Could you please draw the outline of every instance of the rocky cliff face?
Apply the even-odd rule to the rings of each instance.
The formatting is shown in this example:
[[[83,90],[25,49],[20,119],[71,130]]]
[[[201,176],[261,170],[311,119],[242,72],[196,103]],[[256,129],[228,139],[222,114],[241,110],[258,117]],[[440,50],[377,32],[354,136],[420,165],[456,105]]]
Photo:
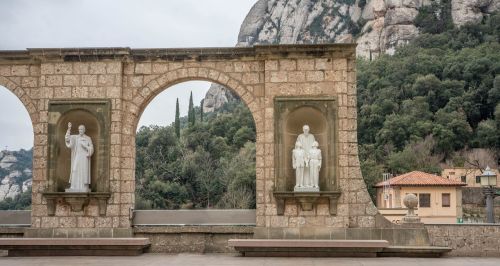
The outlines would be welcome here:
[[[234,101],[237,97],[232,91],[225,88],[224,86],[214,83],[207,92],[203,101],[203,112],[212,112],[218,109],[223,106],[223,104],[227,102]]]
[[[31,151],[22,150],[17,152],[9,151],[4,151],[0,152],[0,202],[7,198],[14,198],[21,193],[29,190],[32,184],[31,155]]]
[[[484,16],[500,10],[500,0],[453,0],[451,5],[453,21],[455,25],[460,26],[464,25],[468,23],[478,23],[482,20]]]
[[[360,0],[291,0],[259,0],[250,11],[242,24],[238,38],[238,46],[246,46],[256,44],[280,44],[303,43],[327,43],[343,41],[354,31],[358,28],[357,22],[361,16],[362,10]]]
[[[13,171],[8,175],[3,178],[0,183],[0,201],[4,200],[6,198],[13,198],[17,195],[21,193],[21,190],[19,185],[15,183],[15,178],[20,176],[22,174],[18,171]]]
[[[486,15],[500,10],[500,0],[258,0],[249,12],[241,26],[237,46],[250,46],[256,44],[330,43],[357,42],[357,55],[364,58],[372,59],[384,53],[393,54],[398,46],[405,44],[419,35],[420,31],[415,22],[421,8],[435,5],[449,9],[454,26],[462,26],[468,23],[477,23]],[[213,86],[209,91],[205,100],[205,111],[212,111],[222,105],[226,100],[226,91],[220,86]]]
[[[393,54],[397,46],[401,45],[418,36],[419,30],[414,22],[422,7],[451,1],[451,11],[454,25],[461,26],[467,23],[478,23],[486,14],[494,12],[500,9],[500,0],[259,0],[249,12],[241,27],[238,42],[238,46],[246,46],[255,44],[292,43],[313,43],[358,42],[357,52],[358,56],[369,58],[375,57],[382,53]]]

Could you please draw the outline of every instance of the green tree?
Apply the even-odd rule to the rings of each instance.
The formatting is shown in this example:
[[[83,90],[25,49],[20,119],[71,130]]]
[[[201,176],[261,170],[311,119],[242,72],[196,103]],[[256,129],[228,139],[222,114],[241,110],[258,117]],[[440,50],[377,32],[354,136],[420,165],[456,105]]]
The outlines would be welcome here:
[[[495,150],[494,154],[500,154],[498,131],[500,127],[500,26],[500,12],[485,17],[482,23],[454,28],[451,22],[450,1],[446,0],[421,8],[418,16],[415,20],[422,33],[403,47],[398,47],[394,55],[383,55],[371,61],[358,59],[357,64],[358,136],[361,166],[366,180],[370,184],[379,180],[381,171],[400,173],[413,170],[437,171],[438,159],[443,163],[450,162],[457,154],[466,153],[471,148],[491,148]],[[433,140],[431,144],[425,145],[425,152],[417,152],[415,146],[431,136]],[[419,162],[420,158],[433,158],[431,163]]]
[[[488,147],[496,149],[500,149],[500,137],[499,130],[496,123],[493,119],[487,119],[489,120],[484,120],[480,122],[478,126],[476,135],[475,144],[480,147]]]
[[[179,100],[177,97],[176,102],[175,120],[174,124],[175,126],[175,132],[177,137],[179,138],[180,136],[180,117],[179,104]]]
[[[403,151],[391,153],[388,157],[388,165],[389,169],[392,173],[399,174],[417,170],[432,173],[440,173],[441,171],[439,164],[442,159],[442,156],[433,154],[432,150],[435,145],[435,140],[430,136],[422,140],[413,142],[406,146]]]
[[[433,1],[430,5],[426,5],[419,8],[419,12],[415,20],[415,25],[420,28],[423,32],[435,34],[440,33],[453,28],[451,13],[451,0],[442,0],[440,1]]]
[[[225,104],[222,108],[213,112],[204,114],[204,122],[189,126],[188,117],[180,117],[180,126],[183,133],[182,139],[177,138],[174,125],[163,127],[157,126],[143,127],[137,132],[136,143],[137,158],[136,163],[136,209],[145,209],[205,208],[209,207],[224,208],[255,208],[255,125],[251,114],[247,107],[240,101]]]
[[[204,116],[204,107],[203,109],[204,103],[204,99],[202,99],[200,105],[200,122],[203,122]]]
[[[440,109],[435,115],[435,126],[433,130],[433,134],[436,139],[436,149],[437,151],[446,155],[451,155],[453,151],[457,151],[466,147],[468,142],[472,136],[472,129],[466,119],[464,112],[457,111],[447,112],[443,109]]]
[[[17,195],[13,198],[7,198],[2,201],[0,201],[0,210],[27,210],[31,209],[31,188],[28,190]]]
[[[191,126],[195,124],[195,113],[194,109],[193,100],[192,91],[191,91],[189,100],[188,113],[188,121]]]
[[[245,143],[249,141],[254,142],[255,140],[255,130],[253,130],[250,128],[246,126],[244,126],[239,129],[238,129],[234,135],[233,139],[233,143],[237,146],[235,147],[242,147]]]

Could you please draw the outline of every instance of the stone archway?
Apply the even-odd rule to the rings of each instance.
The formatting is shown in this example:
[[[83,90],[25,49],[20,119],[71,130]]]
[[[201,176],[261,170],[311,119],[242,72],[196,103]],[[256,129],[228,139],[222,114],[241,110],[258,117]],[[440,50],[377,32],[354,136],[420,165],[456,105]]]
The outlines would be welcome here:
[[[32,164],[32,177],[34,176],[35,172],[39,173],[40,171],[39,167],[37,167],[34,156],[35,152],[39,153],[43,152],[43,148],[34,144],[42,142],[41,141],[42,138],[36,133],[43,133],[43,126],[38,123],[39,115],[36,111],[36,106],[32,98],[28,94],[27,90],[15,82],[16,78],[11,78],[0,75],[0,86],[4,88],[13,95],[19,101],[15,104],[21,104],[26,111],[28,115],[29,124],[31,127],[30,131],[31,135],[30,139],[33,150],[33,157],[31,158]],[[1,115],[15,115],[15,112],[11,113],[5,113]],[[23,121],[16,121],[16,123],[23,123],[28,122],[25,120]],[[33,203],[34,199],[32,193],[32,198],[31,202]],[[15,136],[22,135],[20,134]]]
[[[38,115],[36,111],[36,107],[33,100],[31,98],[27,93],[24,88],[20,86],[10,79],[6,77],[2,76],[0,76],[0,85],[4,87],[15,95],[21,102],[23,104],[29,115],[34,129],[35,131],[35,125],[38,120]]]
[[[187,189],[190,195],[187,200],[199,211],[205,208],[207,201],[198,200],[204,196],[203,191],[210,194],[209,209],[230,208],[222,198],[226,198],[234,192],[234,186],[230,186],[229,178],[223,178],[215,173],[223,173],[220,167],[225,167],[224,161],[235,158],[241,150],[246,151],[251,150],[253,159],[244,163],[238,164],[243,167],[247,167],[253,171],[253,175],[249,175],[244,180],[252,180],[253,185],[244,187],[251,193],[251,199],[247,208],[252,209],[254,214],[252,223],[255,223],[255,146],[251,145],[244,148],[243,146],[236,146],[233,142],[233,134],[227,134],[227,132],[236,132],[231,130],[224,130],[225,134],[220,131],[216,133],[212,130],[215,126],[214,119],[216,112],[212,114],[203,114],[203,123],[200,123],[198,110],[196,113],[196,126],[194,131],[181,123],[184,134],[178,135],[177,138],[173,137],[167,137],[168,130],[172,128],[170,125],[171,120],[166,124],[163,116],[170,111],[173,120],[173,111],[175,107],[175,97],[178,97],[181,107],[183,106],[183,100],[187,107],[187,97],[182,100],[185,95],[189,96],[189,89],[193,89],[193,96],[196,89],[184,84],[193,81],[199,82],[208,88],[210,83],[224,86],[234,93],[239,98],[236,109],[239,114],[244,109],[244,120],[237,120],[246,122],[237,125],[244,125],[251,129],[253,136],[252,142],[255,142],[256,135],[254,113],[260,113],[258,109],[250,110],[248,103],[253,103],[255,100],[252,94],[240,80],[232,78],[217,70],[213,69],[200,67],[195,69],[190,70],[191,75],[186,76],[173,74],[172,72],[168,72],[159,76],[138,90],[138,93],[142,95],[144,100],[142,103],[137,117],[136,124],[141,124],[135,127],[134,132],[138,141],[134,147],[135,174],[135,201],[136,210],[147,210],[150,208],[160,213],[166,210],[174,211],[178,208],[189,208],[185,203],[183,207],[177,203],[163,205],[163,202],[155,200],[161,198],[166,199],[166,196],[158,190],[153,198],[150,192],[146,193],[143,191],[151,191],[155,189],[152,185],[152,180],[158,180],[167,183],[173,183]],[[183,162],[195,162],[194,157],[182,160],[175,158],[168,157],[169,163],[162,169],[170,169],[164,171],[165,175],[161,178],[156,179],[156,176],[162,176],[162,173],[155,171],[155,175],[147,174],[142,169],[153,169],[161,161],[151,165],[144,161],[144,158],[157,158],[153,154],[159,154],[151,151],[150,138],[145,136],[157,136],[160,131],[166,143],[170,143],[161,146],[167,148],[174,147],[182,151],[183,156],[204,154],[209,161],[213,162],[214,168],[207,166],[206,168],[215,169],[208,174],[215,183],[221,182],[224,180],[229,183],[219,183],[224,185],[208,188],[208,184],[200,190],[200,184],[206,184],[201,177],[206,176],[202,174],[199,179],[200,172],[196,172],[196,166],[193,171],[188,171],[186,175],[191,177],[184,177],[184,168],[176,168],[180,165],[184,165]],[[203,133],[210,135],[200,139],[212,141],[216,138],[224,138],[224,145],[229,145],[223,154],[230,153],[234,156],[220,155],[213,146],[202,141],[196,143],[200,146],[195,148],[190,144],[186,144],[191,137]],[[145,124],[143,115],[144,109],[148,114],[152,110],[156,111],[161,109],[163,115]],[[139,224],[145,213],[149,215],[152,211],[135,211],[135,216],[137,218],[133,224]],[[148,125],[155,124],[163,120],[163,125],[158,127],[148,127]],[[231,123],[223,123],[229,127],[239,129],[240,127],[233,127],[234,118]],[[170,88],[174,91],[175,95],[173,98],[167,99],[170,94]],[[187,90],[178,90],[181,88],[171,88],[183,83],[182,88]],[[224,109],[224,114],[235,114],[231,111]],[[145,125],[148,129],[143,131],[138,128]],[[180,69],[173,72],[181,73],[186,72]],[[228,86],[233,86],[239,88],[238,91]],[[137,205],[136,202],[140,202],[145,203]],[[162,107],[157,106],[160,102]],[[177,173],[175,176],[170,173]],[[171,164],[175,160],[175,165]],[[174,75],[178,78],[173,79]],[[196,101],[194,106],[197,108]],[[209,76],[203,73],[209,73]],[[194,172],[198,174],[189,174]],[[214,171],[219,168],[218,172]],[[178,214],[182,215],[183,211]],[[154,104],[150,103],[154,100]],[[202,152],[197,149],[200,148]],[[146,167],[147,164],[150,168]]]
[[[196,67],[183,67],[163,73],[147,83],[142,87],[137,90],[133,101],[128,103],[131,111],[131,115],[132,119],[125,118],[126,121],[132,121],[133,128],[132,132],[135,141],[135,136],[138,124],[142,114],[152,100],[159,94],[174,85],[188,81],[206,81],[225,86],[238,95],[250,111],[256,128],[256,138],[263,138],[262,134],[263,132],[262,110],[251,89],[240,79],[231,77],[224,72],[210,67],[198,66]],[[128,149],[133,151],[133,161],[136,161],[135,145]],[[135,191],[135,164],[134,167],[134,177],[133,182]],[[257,166],[256,172],[264,172],[261,170],[259,171]]]
[[[251,111],[256,127],[256,224],[263,236],[296,232],[305,228],[319,234],[340,228],[357,227],[374,228],[377,211],[369,197],[360,171],[357,146],[355,44],[325,44],[321,45],[279,45],[231,48],[159,49],[103,48],[59,49],[30,49],[26,51],[0,51],[0,75],[10,79],[2,81],[22,99],[32,118],[35,130],[33,199],[32,228],[33,234],[46,234],[57,235],[70,232],[82,236],[80,228],[85,228],[99,236],[112,232],[131,235],[131,208],[134,202],[135,132],[140,115],[151,99],[166,87],[187,80],[204,80],[216,82],[233,89],[243,100]],[[275,98],[332,99],[335,108],[338,131],[334,140],[338,153],[333,156],[338,162],[338,187],[340,195],[336,212],[329,211],[327,202],[319,201],[312,211],[304,210],[294,201],[281,201],[279,211],[274,193],[277,176],[275,155]],[[109,139],[101,140],[109,145],[109,200],[89,200],[83,211],[71,211],[63,201],[57,201],[53,215],[47,211],[48,207],[42,195],[50,183],[50,178],[47,173],[49,141],[47,128],[52,115],[49,110],[54,98],[73,103],[84,104],[93,101],[104,101],[109,115]]]
[[[174,85],[187,81],[193,81],[198,80],[216,83],[222,85],[236,93],[244,102],[250,110],[255,121],[256,114],[260,114],[260,111],[255,103],[255,98],[252,91],[247,88],[242,82],[241,80],[233,78],[215,69],[204,67],[198,67],[194,68],[182,68],[165,73],[150,81],[138,91],[138,96],[142,97],[142,101],[137,102],[138,113],[135,122],[135,127],[136,127],[142,113],[154,97],[163,91]]]

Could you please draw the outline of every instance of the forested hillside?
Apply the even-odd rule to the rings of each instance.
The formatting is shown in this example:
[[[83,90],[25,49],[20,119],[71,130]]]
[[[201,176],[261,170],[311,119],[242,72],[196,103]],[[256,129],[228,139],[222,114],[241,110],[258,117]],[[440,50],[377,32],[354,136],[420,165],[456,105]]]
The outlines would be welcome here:
[[[238,100],[227,104],[214,112],[203,114],[199,107],[193,107],[188,116],[179,118],[179,137],[177,137],[175,123],[169,126],[163,127],[155,126],[143,127],[138,131],[136,139],[137,154],[136,171],[136,208],[141,209],[215,208],[255,208],[255,125],[250,112],[243,102]]]
[[[421,170],[433,173],[440,173],[440,162],[462,167],[467,161],[463,154],[468,150],[474,148],[492,149],[491,153],[497,160],[500,148],[500,43],[500,15],[497,13],[483,20],[481,24],[464,26],[459,29],[454,28],[452,24],[441,21],[431,13],[435,23],[423,23],[420,31],[429,33],[422,34],[407,45],[398,49],[394,56],[382,56],[374,61],[358,60],[358,131],[363,174],[369,186],[381,178],[381,172],[401,173],[414,170]],[[421,13],[423,17],[429,13]]]
[[[381,180],[383,172],[399,174],[409,171],[420,170],[432,173],[440,173],[442,164],[460,167],[468,162],[468,152],[474,148],[487,149],[491,160],[496,164],[500,148],[500,43],[500,15],[496,14],[485,18],[481,24],[463,26],[459,29],[449,22],[450,16],[437,16],[431,7],[420,11],[417,21],[422,33],[414,40],[399,48],[394,55],[384,55],[372,61],[360,59],[358,63],[358,135],[362,171],[372,197],[374,197],[373,184]],[[164,127],[144,127],[137,133],[137,208],[154,208],[251,208],[255,207],[255,127],[249,111],[239,99],[212,113],[205,114],[204,120],[200,121],[200,108],[194,108],[195,124],[187,117],[180,118],[180,138],[176,136],[175,125]]]

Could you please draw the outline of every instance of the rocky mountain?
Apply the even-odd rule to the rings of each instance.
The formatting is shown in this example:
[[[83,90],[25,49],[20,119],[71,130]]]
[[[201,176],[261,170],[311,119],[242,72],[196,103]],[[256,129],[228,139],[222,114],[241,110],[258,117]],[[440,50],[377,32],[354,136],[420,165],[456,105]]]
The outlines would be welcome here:
[[[203,112],[212,112],[220,108],[224,103],[236,100],[239,97],[230,90],[226,89],[224,86],[213,83],[205,95],[203,102]]]
[[[461,26],[467,23],[479,23],[484,16],[500,9],[500,0],[259,0],[250,11],[242,24],[238,38],[238,46],[279,43],[283,44],[300,43],[313,43],[358,42],[357,55],[366,58],[373,58],[382,53],[393,54],[397,46],[404,44],[418,35],[420,31],[415,20],[421,12],[428,10],[424,7],[435,6],[434,12],[437,17],[451,13],[453,24],[457,26]]]
[[[0,152],[0,202],[8,198],[14,199],[17,195],[30,190],[32,182],[32,150],[8,151],[5,150]]]
[[[334,43],[357,42],[357,56],[371,60],[382,54],[393,54],[398,46],[406,44],[420,34],[424,25],[444,23],[449,23],[459,27],[469,23],[478,23],[486,16],[500,9],[500,0],[258,0],[251,9],[242,24],[239,32],[237,46],[249,46],[257,44]],[[206,94],[204,107],[204,111],[212,111],[231,99],[228,95],[228,90],[214,84]]]

